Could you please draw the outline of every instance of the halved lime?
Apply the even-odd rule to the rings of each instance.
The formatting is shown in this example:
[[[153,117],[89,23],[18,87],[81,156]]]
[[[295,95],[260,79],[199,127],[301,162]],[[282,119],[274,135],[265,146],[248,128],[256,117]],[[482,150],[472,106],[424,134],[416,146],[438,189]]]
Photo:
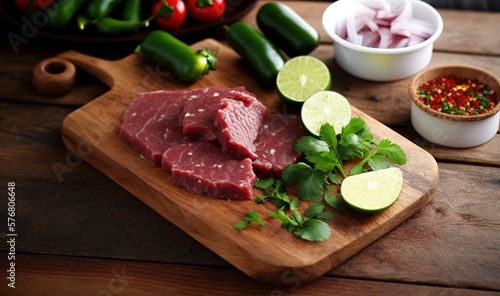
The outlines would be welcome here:
[[[320,128],[323,124],[328,123],[333,126],[338,135],[341,131],[343,126],[347,124],[350,121],[352,114],[351,106],[347,99],[342,95],[333,91],[319,91],[314,94],[305,101],[301,109],[301,117],[304,127],[313,135],[319,136]]]
[[[325,90],[329,90],[331,86],[331,74],[325,63],[315,57],[309,56],[297,56],[287,61],[278,73],[276,83],[277,91],[280,97],[287,103],[298,104],[302,103],[313,94],[319,91]]]
[[[342,196],[347,205],[358,212],[369,214],[381,212],[391,206],[397,200],[401,193],[403,185],[403,178],[402,171],[396,167],[390,167],[390,168],[358,174],[349,176],[343,180],[340,190]]]

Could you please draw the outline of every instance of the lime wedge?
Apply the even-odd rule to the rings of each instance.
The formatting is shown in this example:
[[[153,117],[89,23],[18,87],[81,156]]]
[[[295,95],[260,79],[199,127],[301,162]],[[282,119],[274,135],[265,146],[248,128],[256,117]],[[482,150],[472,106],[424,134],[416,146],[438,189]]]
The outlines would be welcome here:
[[[403,176],[401,170],[395,166],[390,168],[368,172],[356,175],[351,175],[343,180],[340,190],[343,198],[347,205],[356,211],[363,213],[369,214],[381,212],[389,207],[397,200],[401,193],[403,185]]]
[[[314,94],[303,103],[301,110],[301,117],[304,127],[313,135],[319,136],[320,127],[324,124],[327,123],[331,124],[338,135],[341,131],[343,126],[347,124],[351,119],[352,113],[350,104],[345,97],[338,93],[333,91],[319,91]]]
[[[325,90],[329,90],[331,86],[331,74],[325,63],[315,57],[309,56],[297,56],[287,61],[277,75],[276,84],[278,94],[286,103],[298,104],[302,103],[313,94],[319,91]]]

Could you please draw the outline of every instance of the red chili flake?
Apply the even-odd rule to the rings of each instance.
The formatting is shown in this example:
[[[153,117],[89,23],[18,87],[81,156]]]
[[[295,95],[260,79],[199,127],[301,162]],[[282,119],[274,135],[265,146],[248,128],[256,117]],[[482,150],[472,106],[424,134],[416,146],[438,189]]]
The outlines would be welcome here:
[[[468,79],[451,75],[444,77],[439,77],[428,81],[422,84],[417,91],[421,102],[425,105],[433,109],[444,113],[462,115],[476,115],[485,113],[494,108],[496,100],[496,96],[493,90],[483,83],[476,79]]]

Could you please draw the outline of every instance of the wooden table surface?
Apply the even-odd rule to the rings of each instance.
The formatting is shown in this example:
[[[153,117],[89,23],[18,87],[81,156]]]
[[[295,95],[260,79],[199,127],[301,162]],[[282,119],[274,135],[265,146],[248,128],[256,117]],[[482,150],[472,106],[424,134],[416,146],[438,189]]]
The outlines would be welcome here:
[[[37,93],[31,83],[31,71],[37,62],[67,50],[76,50],[105,59],[117,59],[128,55],[136,47],[135,43],[96,45],[53,40],[36,35],[15,48],[6,37],[0,40],[0,153],[1,157],[0,248],[0,295],[333,295],[500,295],[500,134],[484,145],[469,149],[453,149],[437,146],[422,139],[411,127],[407,89],[408,79],[387,83],[368,82],[352,77],[341,70],[333,61],[333,47],[321,24],[321,15],[329,2],[299,1],[284,1],[322,33],[322,43],[312,54],[326,62],[333,73],[333,89],[343,93],[353,105],[393,129],[432,154],[438,160],[440,179],[436,192],[428,205],[399,226],[317,280],[304,284],[307,275],[297,274],[287,279],[289,286],[277,287],[258,282],[250,278],[166,220],[97,170],[74,155],[62,143],[60,126],[66,115],[107,91],[107,86],[84,72],[79,72],[76,87],[64,97],[49,99]],[[430,66],[457,62],[480,66],[500,76],[500,13],[440,10],[444,23],[444,30],[434,47],[435,51]],[[15,260],[8,257],[12,251],[7,234],[7,188],[9,182],[15,182],[16,205]],[[3,23],[0,30],[4,37],[13,32],[20,35],[20,28]],[[15,289],[8,288],[9,265],[15,263]],[[259,4],[243,19],[254,25]],[[220,37],[219,33],[207,34],[196,38]]]

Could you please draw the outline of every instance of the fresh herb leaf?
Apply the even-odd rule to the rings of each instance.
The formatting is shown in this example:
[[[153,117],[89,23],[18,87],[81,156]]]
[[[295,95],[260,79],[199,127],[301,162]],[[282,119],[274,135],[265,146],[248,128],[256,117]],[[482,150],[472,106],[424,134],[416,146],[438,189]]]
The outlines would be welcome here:
[[[378,143],[374,139],[369,127],[364,120],[355,116],[342,130],[338,136],[330,124],[321,125],[319,138],[308,136],[301,137],[297,142],[294,148],[305,155],[305,161],[286,166],[283,171],[281,179],[264,179],[257,181],[255,186],[263,190],[264,196],[256,197],[256,203],[263,203],[269,201],[277,207],[278,211],[268,211],[270,216],[280,220],[284,228],[305,240],[314,241],[326,240],[332,234],[329,225],[325,222],[334,218],[334,213],[325,210],[326,205],[341,213],[345,212],[343,204],[335,193],[333,184],[340,185],[342,181],[340,173],[344,179],[347,175],[343,170],[343,161],[360,158],[350,170],[350,174],[358,174],[371,169],[376,170],[388,167],[391,162],[401,165],[406,164],[406,156],[401,148],[386,138]],[[264,222],[255,211],[249,211],[244,219],[235,224],[235,228],[240,229],[247,227],[253,221],[262,226]],[[287,193],[286,186],[298,184],[298,198],[290,198]],[[299,211],[299,200],[306,200],[314,203],[302,215]]]
[[[319,154],[315,154],[307,156],[306,159],[315,165],[315,169],[317,169],[323,172],[328,173],[337,168],[340,164],[336,156],[333,151],[329,151],[327,152],[323,152]]]
[[[359,174],[363,172],[364,170],[364,166],[365,162],[362,161],[353,166],[350,170],[350,174],[353,175]]]
[[[251,222],[252,221],[246,220],[248,219],[244,219],[242,220],[241,220],[234,224],[234,228],[239,229],[237,230],[243,229],[247,227],[248,227]]]
[[[317,201],[321,198],[323,191],[323,184],[326,176],[324,172],[317,170],[312,170],[310,175],[304,180],[300,181],[298,191],[297,193],[299,198],[303,200]]]
[[[315,217],[318,219],[325,221],[329,221],[333,219],[334,218],[334,214],[332,212],[326,211],[324,211],[320,213]]]
[[[390,164],[385,158],[380,155],[376,154],[374,154],[369,158],[367,162],[370,167],[374,170],[379,170],[387,168],[391,165]]]
[[[328,186],[326,191],[323,197],[324,202],[334,209],[338,212],[340,213],[344,213],[345,211],[343,204],[341,202],[334,193],[334,189],[332,186]]]
[[[289,205],[290,210],[293,211],[298,211],[299,199],[297,198],[293,199],[292,199]]]
[[[246,214],[244,219],[239,221],[233,225],[237,229],[243,229],[250,225],[251,222],[256,222],[259,226],[263,227],[265,226],[265,222],[255,210],[248,210]]]
[[[258,196],[255,200],[256,203],[259,204],[265,203],[267,201],[273,198],[271,195],[265,195],[263,196]]]
[[[355,134],[359,132],[368,127],[363,119],[359,117],[353,117],[343,128],[341,134],[342,137],[347,134],[351,133]]]
[[[285,166],[282,173],[282,179],[286,184],[291,185],[298,183],[301,179],[307,178],[311,173],[312,169],[308,164],[302,162],[298,162],[298,163],[290,165]]]
[[[277,211],[268,211],[269,215],[274,218],[278,219],[282,222],[281,226],[286,229],[290,232],[293,232],[299,224],[296,220],[287,215],[284,211],[284,208],[281,208]]]
[[[295,219],[295,220],[298,224],[298,226],[300,226],[304,224],[307,219],[302,216],[299,212],[298,210],[294,210],[293,212],[292,210],[293,215],[293,219]]]
[[[274,185],[275,183],[275,179],[271,178],[266,178],[268,179],[261,179],[256,181],[255,183],[255,187],[262,189],[266,189]]]
[[[331,229],[327,223],[318,219],[311,218],[313,219],[308,219],[302,224],[300,228],[299,228],[292,232],[297,236],[298,236],[305,240],[312,241],[323,241],[327,239],[331,236]]]
[[[325,206],[323,202],[317,202],[313,204],[312,204],[304,213],[306,217],[313,218],[317,216],[319,214],[324,210]]]
[[[326,142],[311,136],[303,136],[298,140],[294,147],[295,151],[304,153],[304,154],[308,155],[318,153],[325,151],[329,151],[329,148]]]
[[[336,174],[332,172],[331,171],[328,175],[328,179],[331,183],[339,185],[341,184],[341,181],[337,174]]]
[[[384,139],[380,141],[380,142],[377,146],[377,153],[382,155],[386,157],[390,161],[399,165],[404,165],[406,162],[406,155],[400,146],[394,143],[387,139]]]
[[[325,123],[320,127],[320,131],[319,135],[321,140],[327,143],[331,148],[335,150],[337,146],[338,141],[337,140],[337,136],[334,128],[331,124]]]

